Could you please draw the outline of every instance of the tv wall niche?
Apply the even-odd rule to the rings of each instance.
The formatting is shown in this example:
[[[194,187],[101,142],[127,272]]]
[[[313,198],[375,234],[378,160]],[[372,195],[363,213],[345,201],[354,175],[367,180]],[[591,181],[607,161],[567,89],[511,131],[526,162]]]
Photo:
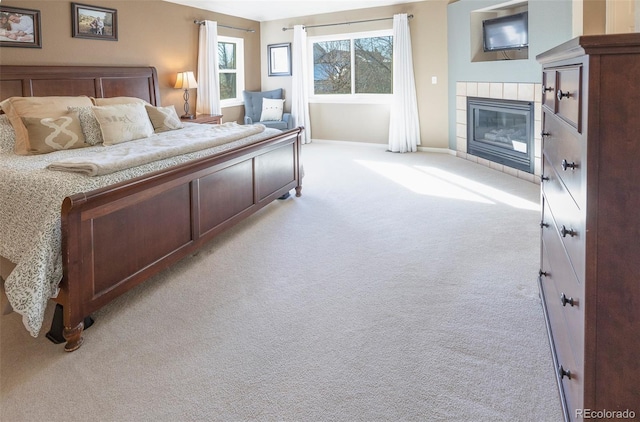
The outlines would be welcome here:
[[[470,13],[470,44],[471,62],[501,61],[508,60],[527,60],[529,56],[527,47],[500,50],[496,51],[485,51],[483,33],[483,21],[489,20],[522,14],[528,11],[528,2],[509,2],[490,7],[476,10]]]

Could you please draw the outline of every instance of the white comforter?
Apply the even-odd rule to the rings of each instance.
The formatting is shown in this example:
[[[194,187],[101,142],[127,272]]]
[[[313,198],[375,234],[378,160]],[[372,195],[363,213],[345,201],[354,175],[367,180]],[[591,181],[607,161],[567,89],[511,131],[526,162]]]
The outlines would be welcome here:
[[[5,291],[14,310],[23,316],[23,323],[32,336],[37,336],[42,326],[47,301],[58,294],[58,285],[62,278],[60,211],[63,198],[77,193],[86,192],[202,157],[253,143],[281,132],[268,128],[258,134],[213,147],[152,162],[132,168],[94,177],[76,173],[53,171],[46,168],[50,163],[70,158],[77,158],[102,152],[111,147],[100,146],[56,152],[37,156],[20,156],[10,153],[0,153],[0,255],[17,264],[5,282]],[[185,128],[156,135],[149,138],[129,142],[127,147],[133,147],[162,138],[167,142],[186,143],[192,141],[199,142],[205,137],[213,138],[213,125],[185,124]]]

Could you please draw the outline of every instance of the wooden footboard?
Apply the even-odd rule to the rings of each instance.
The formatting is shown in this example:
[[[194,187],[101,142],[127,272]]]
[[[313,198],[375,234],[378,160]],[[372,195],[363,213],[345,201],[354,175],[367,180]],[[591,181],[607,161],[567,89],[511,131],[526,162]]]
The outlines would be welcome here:
[[[82,343],[83,319],[125,292],[189,254],[217,235],[293,189],[299,197],[301,190],[300,152],[302,128],[297,128],[255,144],[214,156],[183,164],[174,168],[94,191],[66,198],[62,208],[62,231],[64,275],[57,300],[63,307],[65,350],[75,351]]]

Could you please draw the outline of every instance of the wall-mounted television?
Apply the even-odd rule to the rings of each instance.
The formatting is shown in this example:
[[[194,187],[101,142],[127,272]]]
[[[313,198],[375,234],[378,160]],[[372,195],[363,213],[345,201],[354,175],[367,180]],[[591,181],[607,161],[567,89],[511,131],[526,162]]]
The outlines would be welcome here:
[[[528,11],[516,14],[489,19],[483,21],[483,48],[485,52],[507,50],[520,49],[528,47]]]

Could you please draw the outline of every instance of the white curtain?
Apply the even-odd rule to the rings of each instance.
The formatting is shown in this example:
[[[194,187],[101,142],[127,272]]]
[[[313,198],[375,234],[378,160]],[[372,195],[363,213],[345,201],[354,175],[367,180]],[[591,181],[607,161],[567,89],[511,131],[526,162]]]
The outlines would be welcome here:
[[[302,126],[305,128],[302,134],[302,143],[311,143],[311,129],[309,113],[308,96],[308,81],[307,40],[306,31],[303,25],[294,25],[294,37],[292,47],[292,101],[291,112],[295,126]]]
[[[199,35],[198,62],[197,80],[198,86],[197,91],[196,114],[221,114],[219,86],[218,84],[219,76],[218,46],[217,33],[217,22],[205,20],[200,26]]]
[[[393,97],[390,114],[389,141],[389,150],[393,152],[415,152],[420,144],[420,128],[414,77],[410,33],[407,14],[398,14],[394,16],[393,27]]]

